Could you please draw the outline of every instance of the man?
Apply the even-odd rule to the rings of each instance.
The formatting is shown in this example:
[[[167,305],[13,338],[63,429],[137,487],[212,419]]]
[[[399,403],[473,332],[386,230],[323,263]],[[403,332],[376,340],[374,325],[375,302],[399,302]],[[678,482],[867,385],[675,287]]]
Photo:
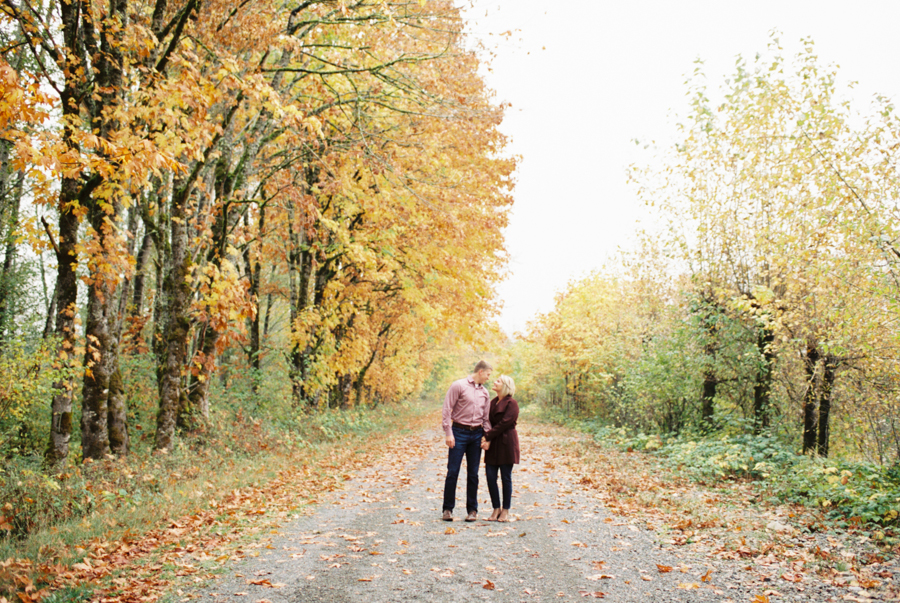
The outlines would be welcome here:
[[[466,521],[477,521],[477,500],[478,474],[481,457],[481,443],[483,432],[490,430],[489,413],[490,396],[483,384],[488,381],[493,368],[486,362],[482,360],[475,365],[473,373],[467,377],[454,382],[448,390],[443,406],[442,417],[442,425],[446,438],[446,444],[449,448],[447,471],[444,491],[442,520],[453,521],[452,513],[455,505],[457,483],[463,456],[466,456],[467,472],[466,505],[467,513]]]

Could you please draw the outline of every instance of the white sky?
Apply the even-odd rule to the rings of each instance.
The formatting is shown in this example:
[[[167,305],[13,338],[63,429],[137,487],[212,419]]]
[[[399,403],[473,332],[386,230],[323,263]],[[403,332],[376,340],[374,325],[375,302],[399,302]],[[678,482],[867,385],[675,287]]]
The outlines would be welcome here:
[[[628,247],[643,209],[625,175],[628,164],[650,162],[651,154],[632,143],[634,139],[662,144],[673,139],[676,116],[685,114],[685,75],[693,71],[695,58],[704,60],[710,88],[718,87],[731,73],[738,54],[749,58],[766,50],[771,29],[778,29],[786,57],[795,54],[803,37],[812,37],[822,64],[839,64],[842,80],[859,82],[853,97],[862,111],[876,91],[900,102],[900,0],[841,2],[826,0],[733,1],[723,0],[474,0],[474,7],[466,10],[470,31],[498,53],[485,77],[499,99],[513,103],[501,129],[512,137],[511,152],[521,156],[511,223],[506,233],[511,275],[498,289],[504,306],[499,323],[508,332],[520,331],[536,313],[552,310],[554,294],[572,280],[598,267],[619,247]],[[513,29],[508,39],[495,35]]]

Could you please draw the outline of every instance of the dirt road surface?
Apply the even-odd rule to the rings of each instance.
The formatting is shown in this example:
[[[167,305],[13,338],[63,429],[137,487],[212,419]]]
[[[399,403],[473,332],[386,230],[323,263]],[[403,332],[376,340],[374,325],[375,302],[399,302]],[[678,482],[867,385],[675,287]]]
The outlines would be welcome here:
[[[479,489],[479,521],[465,523],[465,479],[460,479],[454,522],[440,521],[446,454],[442,434],[436,429],[409,437],[408,454],[396,455],[355,475],[309,514],[289,521],[266,542],[245,547],[246,559],[227,567],[225,574],[193,599],[211,603],[389,602],[422,601],[558,601],[600,598],[620,602],[730,601],[740,602],[763,601],[764,587],[754,583],[736,562],[725,568],[709,559],[660,545],[656,535],[638,527],[639,519],[610,515],[591,490],[581,487],[574,476],[556,464],[548,439],[539,428],[521,429],[522,463],[513,469],[514,493],[510,523],[485,522],[491,510],[482,467]],[[771,601],[838,601],[841,593],[806,588],[784,593]]]

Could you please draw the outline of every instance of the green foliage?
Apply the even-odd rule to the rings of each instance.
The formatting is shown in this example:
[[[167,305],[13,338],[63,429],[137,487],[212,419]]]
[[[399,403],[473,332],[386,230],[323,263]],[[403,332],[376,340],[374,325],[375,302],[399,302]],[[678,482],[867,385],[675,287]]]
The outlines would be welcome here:
[[[684,475],[696,479],[759,478],[766,478],[774,471],[784,471],[794,466],[799,457],[782,442],[769,435],[741,434],[707,438],[681,437],[671,440],[657,452],[663,459],[666,466],[676,469]]]
[[[47,404],[52,395],[52,383],[65,377],[65,370],[55,367],[54,343],[50,341],[33,342],[17,336],[7,342],[0,356],[0,456],[8,457],[13,454],[29,454],[42,451],[47,442],[49,430]]]
[[[779,472],[768,479],[774,494],[784,500],[818,507],[833,519],[867,524],[900,525],[900,475],[896,466],[881,466],[870,463],[848,462],[830,462],[826,459],[802,457],[792,468],[781,467]]]
[[[797,454],[792,446],[773,434],[754,435],[719,432],[703,436],[686,434],[667,438],[656,434],[634,433],[625,428],[602,425],[594,420],[580,420],[544,410],[540,418],[576,428],[592,435],[597,445],[614,447],[620,450],[642,451],[658,458],[662,469],[691,480],[725,487],[732,480],[748,479],[764,483],[764,490],[778,501],[803,505],[820,509],[832,521],[862,525],[900,526],[900,465],[884,466],[869,462],[836,461]]]

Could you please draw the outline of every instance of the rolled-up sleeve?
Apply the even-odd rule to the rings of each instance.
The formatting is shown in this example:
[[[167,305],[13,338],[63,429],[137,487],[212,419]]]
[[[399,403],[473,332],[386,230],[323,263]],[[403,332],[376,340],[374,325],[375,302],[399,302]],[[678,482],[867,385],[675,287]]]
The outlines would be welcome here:
[[[452,413],[461,393],[461,386],[459,382],[455,381],[448,390],[442,408],[442,428],[446,436],[452,435]]]

